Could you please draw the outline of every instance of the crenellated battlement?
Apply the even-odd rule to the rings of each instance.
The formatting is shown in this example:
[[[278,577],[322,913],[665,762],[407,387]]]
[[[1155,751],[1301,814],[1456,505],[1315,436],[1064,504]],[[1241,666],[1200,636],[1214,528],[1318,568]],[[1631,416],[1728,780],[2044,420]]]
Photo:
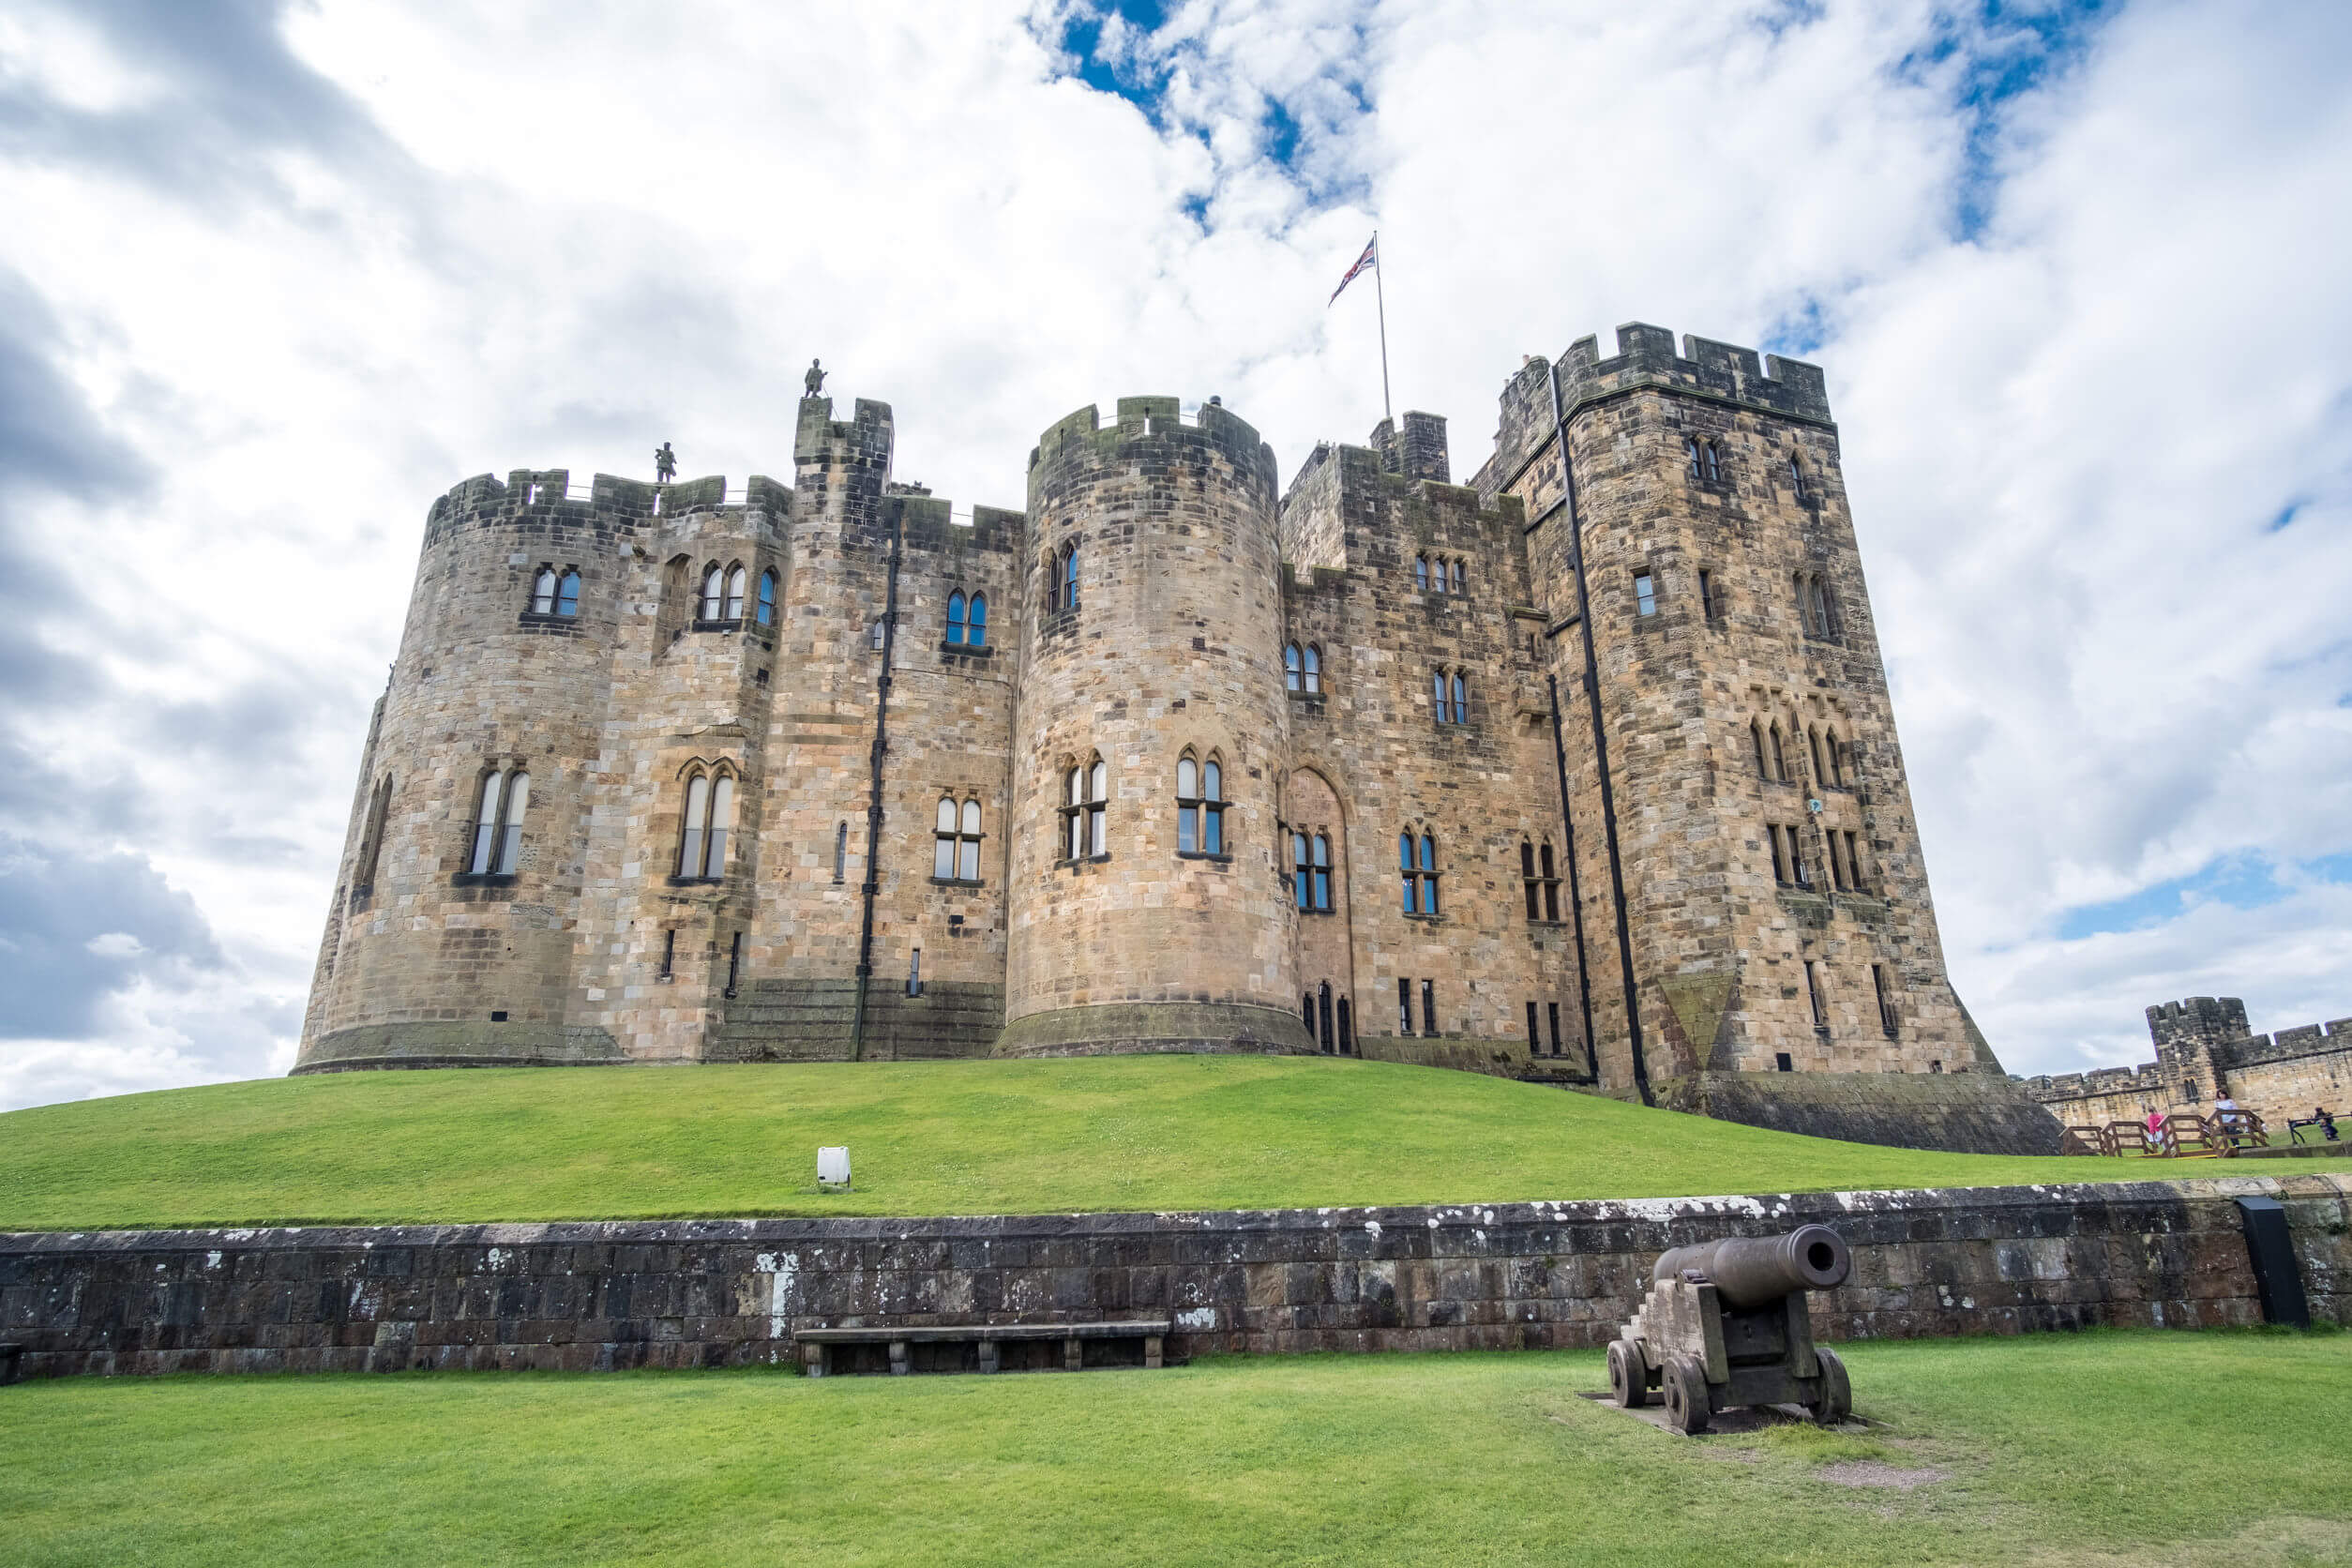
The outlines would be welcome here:
[[[1089,404],[1047,428],[1030,457],[1033,484],[1042,468],[1099,461],[1142,445],[1169,442],[1206,447],[1221,455],[1238,470],[1261,485],[1271,500],[1275,477],[1274,456],[1254,427],[1218,403],[1204,403],[1190,419],[1184,415],[1180,399],[1162,396],[1138,396],[1119,399],[1115,421],[1107,426],[1101,422],[1098,405]]]
[[[799,402],[794,445],[795,461],[802,465],[851,462],[889,471],[896,430],[892,407],[886,402],[860,398],[854,400],[852,419],[844,422],[832,419],[834,399],[820,396],[803,398]]]

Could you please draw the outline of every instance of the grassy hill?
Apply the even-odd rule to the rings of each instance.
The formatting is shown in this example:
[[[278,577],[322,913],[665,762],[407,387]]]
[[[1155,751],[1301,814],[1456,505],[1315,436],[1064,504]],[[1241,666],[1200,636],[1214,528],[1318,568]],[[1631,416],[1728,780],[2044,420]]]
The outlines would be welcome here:
[[[398,1072],[251,1081],[50,1106],[0,1115],[0,1229],[704,1215],[900,1214],[1333,1206],[2111,1180],[2146,1172],[2136,1161],[1942,1154],[1802,1138],[1458,1072],[1353,1061],[1233,1057],[1143,1057],[1063,1061]],[[850,1146],[856,1191],[824,1196],[812,1190],[819,1144]]]

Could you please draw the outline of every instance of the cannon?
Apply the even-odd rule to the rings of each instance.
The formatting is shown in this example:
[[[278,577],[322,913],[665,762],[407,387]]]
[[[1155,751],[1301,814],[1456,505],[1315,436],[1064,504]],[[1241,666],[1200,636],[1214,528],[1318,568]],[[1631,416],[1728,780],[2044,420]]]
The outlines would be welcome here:
[[[1622,1408],[1640,1408],[1662,1395],[1669,1426],[1684,1436],[1706,1431],[1714,1413],[1734,1408],[1787,1403],[1802,1405],[1817,1423],[1834,1424],[1851,1413],[1850,1387],[1844,1365],[1834,1352],[1813,1344],[1805,1292],[1842,1285],[1850,1272],[1850,1253],[1845,1241],[1826,1226],[1809,1224],[1779,1236],[1729,1239],[1669,1249],[1657,1259],[1648,1296],[1607,1352],[1612,1398]]]

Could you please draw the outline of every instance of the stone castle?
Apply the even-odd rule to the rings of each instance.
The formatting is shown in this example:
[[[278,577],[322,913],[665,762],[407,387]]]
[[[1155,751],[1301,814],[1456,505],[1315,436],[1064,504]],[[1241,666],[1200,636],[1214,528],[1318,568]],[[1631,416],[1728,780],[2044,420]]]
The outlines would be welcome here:
[[[2137,1122],[2148,1114],[2201,1111],[2223,1093],[2284,1133],[2287,1123],[2324,1108],[2340,1114],[2352,1110],[2352,1018],[2254,1034],[2242,999],[2196,997],[2150,1006],[2145,1012],[2158,1061],[2128,1068],[2107,1068],[2023,1079],[2028,1094],[2071,1126],[2099,1126],[2120,1121]]]
[[[969,511],[894,479],[890,406],[800,402],[792,481],[646,483],[599,475],[583,494],[562,469],[472,478],[432,505],[398,661],[372,721],[295,1071],[407,1065],[858,1060],[1163,1051],[1326,1052],[1542,1078],[1761,1124],[1922,1146],[2053,1150],[2058,1124],[2002,1073],[1948,981],[1820,369],[1638,324],[1524,366],[1503,387],[1495,450],[1466,484],[1453,483],[1443,419],[1410,412],[1361,446],[1317,446],[1284,492],[1259,432],[1219,403],[1136,397],[1052,424],[1029,456],[1026,506]]]

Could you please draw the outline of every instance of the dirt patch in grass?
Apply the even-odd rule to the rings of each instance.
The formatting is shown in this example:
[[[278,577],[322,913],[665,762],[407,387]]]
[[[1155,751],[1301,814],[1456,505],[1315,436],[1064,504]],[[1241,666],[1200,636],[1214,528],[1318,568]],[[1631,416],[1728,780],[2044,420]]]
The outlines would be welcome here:
[[[1908,1492],[1920,1486],[1949,1480],[1952,1472],[1937,1467],[1908,1469],[1875,1459],[1847,1459],[1824,1465],[1817,1472],[1819,1479],[1840,1486],[1888,1489]]]

